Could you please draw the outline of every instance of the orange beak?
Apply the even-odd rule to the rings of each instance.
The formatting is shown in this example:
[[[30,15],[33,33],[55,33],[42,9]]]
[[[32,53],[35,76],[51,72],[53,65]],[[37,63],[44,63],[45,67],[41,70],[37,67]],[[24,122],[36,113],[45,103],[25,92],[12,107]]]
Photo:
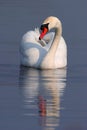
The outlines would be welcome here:
[[[41,40],[45,35],[48,31],[48,30],[45,26],[42,30],[41,34],[40,35],[39,40]]]

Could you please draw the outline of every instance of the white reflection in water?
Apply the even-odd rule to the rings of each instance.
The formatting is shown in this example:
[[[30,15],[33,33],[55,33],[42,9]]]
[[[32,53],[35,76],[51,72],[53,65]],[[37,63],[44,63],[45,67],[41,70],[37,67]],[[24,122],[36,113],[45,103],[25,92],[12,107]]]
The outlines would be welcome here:
[[[25,108],[25,112],[24,114],[28,116],[37,116],[39,113],[39,121],[40,125],[41,125],[45,126],[45,130],[54,130],[56,126],[60,125],[59,124],[60,114],[61,107],[60,104],[64,91],[66,84],[66,67],[65,69],[47,70],[38,70],[30,68],[25,67],[21,67],[20,76],[20,85],[23,86],[23,93],[25,97],[24,98]]]

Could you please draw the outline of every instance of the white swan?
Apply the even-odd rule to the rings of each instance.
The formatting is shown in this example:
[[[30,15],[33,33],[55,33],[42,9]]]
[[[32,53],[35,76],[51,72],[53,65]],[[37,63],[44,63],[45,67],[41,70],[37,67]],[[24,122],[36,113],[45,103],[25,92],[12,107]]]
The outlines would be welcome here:
[[[67,64],[67,47],[65,42],[62,36],[62,28],[60,20],[58,18],[51,16],[45,20],[41,26],[41,29],[42,31],[40,35],[39,29],[35,29],[35,31],[30,31],[25,34],[22,39],[22,41],[20,47],[20,60],[22,65],[36,68],[47,69],[53,69],[65,67]],[[50,30],[54,28],[55,29],[55,33],[53,32],[49,32],[51,33],[45,34]]]

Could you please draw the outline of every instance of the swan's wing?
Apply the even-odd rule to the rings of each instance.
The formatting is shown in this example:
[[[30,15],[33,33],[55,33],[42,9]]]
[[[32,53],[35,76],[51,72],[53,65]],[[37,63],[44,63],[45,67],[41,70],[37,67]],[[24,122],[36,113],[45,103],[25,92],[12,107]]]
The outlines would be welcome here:
[[[41,46],[45,46],[46,44],[45,40],[41,39],[43,40],[39,40],[40,32],[39,33],[39,28],[35,28],[35,30],[33,31],[29,31],[26,33],[24,35],[22,39],[23,44],[24,43],[29,43],[27,44],[32,43],[37,44]]]
[[[45,55],[46,55],[47,52],[38,41],[39,37],[39,33],[38,30],[34,30],[36,31],[30,31],[25,34],[22,39],[22,41],[20,45],[20,60],[21,64],[28,66],[35,67],[39,67],[40,63]]]
[[[34,31],[32,31],[32,30],[27,32],[27,34],[26,32],[22,38],[22,42],[27,43],[31,43],[38,44],[39,35],[40,35],[38,27],[37,29],[36,27]]]

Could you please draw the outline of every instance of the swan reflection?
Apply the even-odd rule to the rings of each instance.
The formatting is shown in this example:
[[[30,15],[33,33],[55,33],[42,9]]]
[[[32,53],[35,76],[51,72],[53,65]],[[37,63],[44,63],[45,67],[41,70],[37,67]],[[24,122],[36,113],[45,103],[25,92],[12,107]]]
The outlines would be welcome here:
[[[25,67],[21,67],[20,74],[20,86],[22,87],[24,98],[25,109],[24,114],[28,116],[38,116],[39,113],[39,121],[40,125],[44,125],[45,126],[45,130],[54,130],[56,126],[60,125],[59,124],[60,114],[61,107],[60,104],[64,91],[66,84],[66,69],[48,70],[38,70]]]

